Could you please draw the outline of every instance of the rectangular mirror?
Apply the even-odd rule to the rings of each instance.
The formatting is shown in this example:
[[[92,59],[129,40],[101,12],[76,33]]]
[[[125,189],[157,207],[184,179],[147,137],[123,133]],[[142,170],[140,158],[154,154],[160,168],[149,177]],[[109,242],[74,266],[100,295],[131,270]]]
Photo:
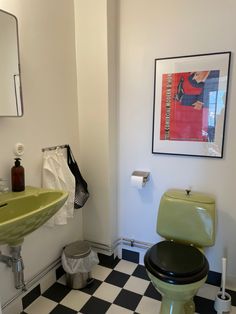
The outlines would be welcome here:
[[[0,73],[0,116],[23,116],[23,108],[22,95],[21,84],[20,70],[19,49],[18,26],[17,18],[13,15],[5,11],[0,10]]]

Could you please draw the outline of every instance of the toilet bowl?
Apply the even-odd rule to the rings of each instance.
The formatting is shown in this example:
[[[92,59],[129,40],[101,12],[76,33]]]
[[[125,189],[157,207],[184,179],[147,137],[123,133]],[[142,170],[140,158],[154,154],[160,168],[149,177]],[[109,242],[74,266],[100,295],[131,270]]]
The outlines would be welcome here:
[[[159,208],[157,223],[157,232],[166,239],[152,246],[146,253],[144,259],[144,263],[149,277],[154,286],[162,295],[162,301],[160,314],[191,314],[195,313],[195,307],[193,299],[199,288],[205,283],[209,269],[209,264],[205,256],[202,251],[204,247],[213,245],[215,240],[215,202],[213,198],[201,193],[193,193],[187,194],[181,190],[168,190],[162,197]]]

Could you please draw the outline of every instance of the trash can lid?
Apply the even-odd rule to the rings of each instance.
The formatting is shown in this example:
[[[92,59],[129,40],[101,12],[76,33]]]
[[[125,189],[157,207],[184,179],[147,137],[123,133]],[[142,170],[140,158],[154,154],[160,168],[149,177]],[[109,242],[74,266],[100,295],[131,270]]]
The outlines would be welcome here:
[[[85,257],[89,255],[91,251],[91,247],[90,246],[87,242],[83,241],[77,241],[70,244],[65,247],[64,252],[66,257],[71,258],[77,259]]]

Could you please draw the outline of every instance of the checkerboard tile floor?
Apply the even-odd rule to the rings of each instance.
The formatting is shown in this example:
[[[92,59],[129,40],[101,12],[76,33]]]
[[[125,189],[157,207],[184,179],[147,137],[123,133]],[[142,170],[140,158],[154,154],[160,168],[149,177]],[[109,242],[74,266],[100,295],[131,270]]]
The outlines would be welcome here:
[[[161,301],[161,295],[155,290],[147,276],[144,266],[129,261],[116,259],[113,265],[105,265],[101,263],[93,268],[92,273],[94,281],[90,286],[80,290],[72,290],[65,285],[65,277],[64,275],[45,292],[26,308],[23,313],[32,314],[90,314],[129,314],[133,313],[140,314],[158,314],[160,309]],[[216,313],[214,309],[214,298],[219,288],[213,285],[205,284],[199,291],[197,296],[195,297],[196,313],[205,314]],[[236,314],[235,294],[232,298],[233,304],[231,313]]]

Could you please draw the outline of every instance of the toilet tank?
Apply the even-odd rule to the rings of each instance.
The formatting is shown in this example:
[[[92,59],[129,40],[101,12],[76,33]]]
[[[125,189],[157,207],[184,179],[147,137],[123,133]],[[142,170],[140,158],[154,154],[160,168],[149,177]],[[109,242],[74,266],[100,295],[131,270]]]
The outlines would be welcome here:
[[[215,242],[215,199],[211,196],[201,193],[191,191],[188,195],[184,190],[171,189],[164,193],[160,202],[157,223],[157,233],[169,240],[174,240],[185,243],[192,244],[198,247],[212,246]]]

